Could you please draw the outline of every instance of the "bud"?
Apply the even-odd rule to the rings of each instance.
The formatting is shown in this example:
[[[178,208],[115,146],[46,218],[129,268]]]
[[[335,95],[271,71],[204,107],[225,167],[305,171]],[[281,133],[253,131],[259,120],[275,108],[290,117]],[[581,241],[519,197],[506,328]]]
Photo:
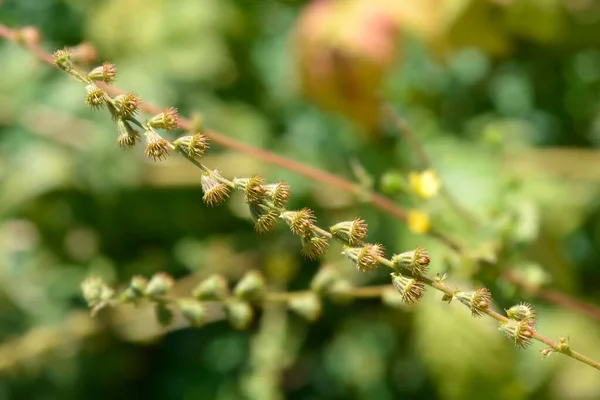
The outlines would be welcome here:
[[[397,292],[402,296],[402,299],[406,304],[411,305],[415,304],[419,301],[422,296],[425,289],[424,284],[420,282],[413,278],[406,277],[398,273],[391,273],[392,283]]]
[[[161,297],[165,295],[169,292],[173,285],[173,279],[168,275],[164,273],[156,273],[151,279],[147,285],[144,292],[148,297],[155,298]]]
[[[102,81],[108,84],[112,83],[116,76],[116,69],[114,64],[108,62],[104,62],[102,66],[97,67],[88,73],[87,77],[92,80],[97,81]]]
[[[253,301],[261,301],[265,293],[265,281],[263,276],[257,271],[250,271],[243,276],[234,289],[234,295],[239,298],[244,300]]]
[[[229,291],[227,281],[222,275],[215,274],[200,282],[195,288],[192,293],[197,300],[212,301],[221,301],[229,296]]]
[[[85,299],[89,307],[92,308],[92,315],[93,315],[107,304],[114,296],[114,291],[104,283],[104,281],[99,277],[92,276],[87,278],[82,282],[81,287],[84,299]]]
[[[206,310],[205,306],[201,303],[195,300],[191,299],[182,299],[177,302],[178,307],[184,317],[192,326],[196,327],[200,327],[205,323],[206,317]]]
[[[276,208],[283,208],[289,199],[290,195],[290,188],[288,184],[284,181],[280,181],[273,184],[266,185],[264,186],[266,193],[270,198]]]
[[[229,195],[230,187],[223,182],[224,179],[216,169],[215,171],[205,172],[201,178],[201,185],[204,193],[203,200],[207,205],[214,206],[221,204]]]
[[[499,323],[499,330],[501,331],[508,337],[514,341],[517,347],[525,348],[532,343],[532,338],[535,334],[535,330],[532,322],[528,320],[517,321],[513,320],[507,320],[509,321]]]
[[[94,85],[87,85],[86,90],[87,94],[85,99],[85,103],[89,106],[95,109],[99,109],[104,105],[106,101],[105,96],[105,92],[101,89]]]
[[[272,230],[276,225],[280,214],[278,210],[274,209],[268,209],[268,207],[262,204],[250,204],[249,207],[251,215],[255,222],[255,229],[257,233],[261,234],[266,233]]]
[[[167,131],[171,131],[179,127],[179,118],[176,107],[171,107],[164,110],[147,121],[148,125],[154,128],[159,129],[163,129]]]
[[[264,178],[258,175],[255,175],[250,178],[237,178],[233,181],[237,188],[241,188],[244,192],[244,196],[247,204],[258,204],[265,198],[266,194],[266,190],[264,186]]]
[[[506,309],[507,316],[511,319],[519,321],[524,320],[529,320],[533,322],[536,320],[536,313],[533,307],[529,304],[525,302],[521,302],[520,304],[513,306],[507,310]]]
[[[345,245],[342,254],[344,255],[357,265],[358,271],[365,272],[371,272],[379,268],[380,264],[378,259],[384,256],[384,247],[379,244],[367,244],[362,247],[353,248]]]
[[[402,253],[398,255],[394,255],[392,258],[392,262],[397,270],[400,271],[402,268],[410,270],[414,275],[421,275],[425,274],[430,263],[430,259],[427,250],[421,246],[417,246],[415,250]]]
[[[122,119],[117,119],[117,126],[118,134],[117,143],[120,147],[124,148],[126,147],[131,148],[135,146],[137,142],[141,137],[138,131],[133,128],[130,123]]]
[[[177,146],[181,146],[187,153],[189,157],[197,160],[201,159],[205,154],[209,146],[209,140],[207,136],[202,133],[197,133],[192,136],[185,136],[180,138],[176,140],[174,144]]]
[[[170,309],[167,303],[159,302],[154,306],[155,315],[159,324],[165,327],[171,324],[173,320],[174,316],[173,310]]]
[[[53,55],[53,61],[56,66],[66,72],[70,72],[72,69],[71,53],[65,46],[65,50],[57,50]]]
[[[333,267],[329,266],[322,266],[319,270],[314,276],[310,284],[311,290],[321,295],[329,292],[331,288],[336,281],[340,279],[340,275],[338,270]]]
[[[146,138],[146,142],[147,144],[145,152],[146,156],[154,161],[166,159],[171,148],[170,142],[151,130],[147,130],[144,134]]]
[[[301,253],[306,257],[312,260],[316,259],[326,253],[329,246],[328,239],[312,234],[301,237],[302,247]]]
[[[301,236],[307,235],[311,233],[314,226],[315,220],[314,212],[310,209],[304,208],[298,211],[288,211],[284,212],[281,216],[288,224],[292,233]]]
[[[143,298],[148,282],[146,278],[139,276],[134,276],[131,281],[130,285],[128,287],[121,295],[121,300],[125,302],[130,302],[135,303]]]
[[[243,330],[248,328],[254,317],[254,311],[250,305],[250,304],[244,301],[234,300],[230,300],[225,303],[225,312],[230,323],[232,327],[239,330]]]
[[[547,358],[554,350],[553,348],[546,348],[542,350],[541,349],[541,353],[543,358]]]
[[[295,296],[288,301],[288,305],[290,309],[307,320],[312,322],[318,319],[321,314],[322,310],[322,304],[320,298],[314,293],[309,292],[304,294]]]
[[[330,231],[334,237],[346,243],[350,246],[360,246],[363,242],[367,235],[367,225],[364,220],[357,218],[355,220],[342,222],[330,227]]]
[[[475,291],[467,292],[458,292],[453,296],[471,309],[472,315],[474,317],[479,317],[483,316],[485,312],[489,307],[492,301],[491,294],[487,288],[480,288]]]
[[[126,120],[131,119],[138,113],[141,100],[135,93],[130,92],[125,94],[119,95],[114,98],[114,101],[116,106],[115,117]]]

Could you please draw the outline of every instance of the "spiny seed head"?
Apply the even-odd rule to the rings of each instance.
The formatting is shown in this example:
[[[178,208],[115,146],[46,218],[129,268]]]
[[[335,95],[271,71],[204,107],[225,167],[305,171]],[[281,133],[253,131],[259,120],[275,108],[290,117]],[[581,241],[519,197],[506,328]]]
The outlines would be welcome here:
[[[266,287],[265,280],[261,273],[257,271],[250,271],[243,276],[243,277],[234,288],[234,295],[239,298],[243,300],[252,301],[261,301],[265,293]]]
[[[165,109],[160,113],[148,120],[148,124],[154,128],[163,129],[167,131],[171,131],[179,127],[179,118],[176,107],[171,107],[166,109]]]
[[[254,311],[248,302],[244,301],[234,300],[233,299],[226,302],[224,307],[226,315],[232,327],[240,330],[247,329],[252,321],[254,317]]]
[[[72,69],[71,52],[66,46],[64,50],[58,50],[54,52],[53,57],[53,61],[56,66],[61,69],[69,73]]]
[[[367,225],[365,221],[359,218],[357,218],[352,221],[347,221],[341,222],[329,228],[333,236],[345,242],[350,246],[360,246],[363,242],[367,235]]]
[[[252,216],[255,222],[255,229],[257,233],[261,234],[266,233],[272,230],[276,225],[280,214],[278,210],[271,209],[261,204],[250,204],[249,207]]]
[[[406,304],[411,305],[415,304],[419,301],[422,296],[425,289],[424,284],[416,280],[416,279],[404,276],[399,273],[391,273],[392,284],[396,290],[402,297],[402,299]]]
[[[517,347],[525,348],[532,343],[532,338],[535,333],[535,329],[532,321],[526,320],[517,321],[513,320],[507,320],[509,321],[499,323],[499,330],[503,332],[505,335],[514,341]]]
[[[345,256],[355,263],[359,271],[364,272],[368,272],[375,271],[380,265],[378,258],[384,256],[384,252],[385,250],[383,246],[379,244],[366,244],[363,246],[354,248],[347,246],[345,246],[342,252]]]
[[[102,81],[108,84],[112,83],[116,76],[116,68],[114,64],[108,62],[104,62],[102,66],[98,66],[88,73],[88,78],[95,81]]]
[[[228,297],[229,291],[227,280],[222,275],[214,274],[200,282],[193,290],[192,293],[193,297],[202,301],[221,301]]]
[[[279,208],[283,208],[289,199],[290,197],[290,188],[288,184],[284,181],[279,181],[279,182],[272,184],[265,185],[264,187],[268,196],[269,196],[275,207]]]
[[[484,313],[489,307],[492,301],[491,294],[487,288],[480,288],[475,291],[467,292],[459,292],[455,294],[456,298],[471,309],[472,315],[474,317],[480,317],[484,315]]]
[[[392,257],[392,261],[395,267],[399,269],[404,268],[410,270],[413,274],[417,275],[421,275],[425,273],[430,263],[430,258],[426,249],[418,245],[415,250],[410,251],[399,254]]]
[[[170,148],[170,142],[159,135],[153,131],[148,130],[145,132],[146,142],[146,148],[145,152],[146,156],[154,161],[157,161],[166,159],[169,153]]]
[[[85,103],[89,106],[95,109],[99,109],[104,105],[106,100],[105,97],[105,92],[101,89],[94,85],[87,85],[86,90],[87,94],[85,99]]]
[[[326,253],[329,246],[329,243],[327,239],[316,235],[306,235],[301,238],[302,244],[302,248],[301,253],[306,257],[310,259],[316,259]]]
[[[205,322],[207,313],[204,305],[200,302],[196,300],[192,299],[182,299],[177,302],[177,306],[186,320],[189,322],[191,326],[198,327],[202,326]]]
[[[136,93],[130,92],[125,94],[119,95],[114,98],[114,101],[117,108],[114,117],[119,118],[126,120],[133,118],[138,112],[141,101],[140,97]]]
[[[117,140],[117,144],[121,147],[125,148],[126,147],[131,148],[135,146],[137,142],[140,138],[140,133],[136,130],[126,121],[120,118],[117,122],[118,135]]]
[[[201,185],[204,193],[203,200],[208,206],[216,206],[221,204],[229,195],[230,188],[220,180],[222,177],[217,169],[208,173],[204,173],[201,178]]]
[[[197,133],[192,136],[185,136],[180,138],[175,141],[175,145],[183,147],[186,152],[187,152],[188,156],[197,160],[201,159],[205,154],[209,146],[209,140],[207,136],[202,133]]]
[[[524,320],[529,320],[533,322],[536,320],[536,314],[535,310],[532,305],[525,302],[522,302],[517,305],[513,306],[507,310],[506,309],[507,316],[511,319],[519,321]]]
[[[308,321],[312,322],[318,319],[321,314],[322,310],[322,303],[319,297],[314,293],[310,292],[302,295],[295,296],[288,301],[288,307],[299,315],[303,317]]]
[[[307,208],[304,208],[298,211],[288,211],[284,212],[281,216],[288,224],[292,233],[301,236],[307,235],[311,233],[316,219],[312,210]]]
[[[146,287],[144,294],[152,298],[155,298],[163,296],[167,294],[173,286],[174,282],[172,277],[165,273],[157,273],[151,278]]]
[[[244,191],[244,195],[245,199],[248,204],[259,204],[263,200],[266,195],[266,190],[264,186],[264,178],[258,175],[253,175],[250,179],[246,179],[242,186]]]

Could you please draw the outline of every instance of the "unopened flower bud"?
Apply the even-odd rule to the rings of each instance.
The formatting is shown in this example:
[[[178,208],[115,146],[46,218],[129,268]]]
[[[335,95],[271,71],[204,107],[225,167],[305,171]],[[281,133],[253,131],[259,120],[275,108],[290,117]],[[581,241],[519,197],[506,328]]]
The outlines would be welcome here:
[[[292,233],[302,237],[311,233],[314,226],[315,220],[314,212],[311,209],[305,208],[297,211],[287,211],[281,214],[281,218],[285,220],[288,224]]]
[[[168,275],[164,273],[156,273],[150,280],[147,285],[144,293],[148,296],[152,298],[156,298],[161,297],[167,294],[170,290],[173,285],[173,279]]]
[[[89,106],[95,109],[99,109],[104,105],[106,101],[105,96],[105,92],[101,89],[94,85],[87,85],[86,90],[87,94],[85,99],[85,103]]]
[[[341,222],[330,227],[330,231],[334,237],[341,240],[346,243],[350,246],[358,246],[362,244],[367,235],[367,225],[364,220],[358,218],[354,219],[356,220],[350,221]]]
[[[61,69],[69,73],[72,69],[71,52],[66,48],[63,50],[57,50],[53,55],[53,61],[56,66]]]
[[[136,115],[139,110],[139,106],[141,103],[141,99],[134,92],[130,92],[125,94],[119,95],[114,98],[115,106],[117,107],[115,113],[115,117],[127,120],[132,118]]]
[[[414,275],[421,275],[425,273],[430,263],[430,259],[427,250],[421,246],[417,246],[415,250],[409,251],[396,255],[392,256],[392,261],[396,269],[400,271],[403,268],[410,270]]]
[[[209,140],[207,136],[202,133],[197,133],[191,136],[185,136],[178,139],[174,142],[175,145],[183,148],[186,152],[188,156],[194,159],[198,160],[202,158],[205,154],[209,146]]]
[[[266,206],[262,204],[250,204],[249,207],[251,215],[255,222],[255,229],[257,233],[261,234],[266,233],[272,230],[276,225],[280,214],[278,210],[274,209],[270,209]]]
[[[288,301],[289,308],[307,320],[312,322],[318,319],[321,314],[322,310],[322,304],[320,298],[314,293],[306,293],[306,294],[295,296]]]
[[[201,178],[201,185],[204,193],[203,200],[207,205],[214,206],[221,204],[224,200],[228,198],[230,189],[229,186],[222,182],[222,177],[218,171],[214,170],[209,173],[204,173]]]
[[[238,283],[234,289],[234,295],[239,298],[244,300],[251,301],[260,301],[264,295],[265,291],[265,281],[263,276],[257,271],[248,271]]]
[[[269,184],[264,186],[266,193],[270,198],[276,208],[283,208],[289,199],[290,197],[290,188],[288,184],[284,181],[280,181],[273,184]]]
[[[145,152],[146,156],[154,161],[166,159],[171,148],[170,142],[159,135],[153,131],[148,130],[145,132],[146,142],[147,144]]]
[[[371,272],[379,268],[380,264],[378,259],[384,256],[384,247],[379,244],[367,244],[362,247],[353,248],[353,247],[344,246],[342,253],[354,263],[355,263],[359,271],[364,272]]]
[[[404,276],[399,273],[391,273],[392,283],[397,292],[402,296],[402,299],[406,304],[411,305],[415,304],[419,301],[422,296],[425,289],[424,284],[420,282],[415,279]]]
[[[301,238],[302,245],[302,249],[301,251],[302,255],[312,260],[316,259],[325,254],[329,246],[329,241],[325,238],[317,235],[309,234]]]
[[[266,189],[264,185],[264,178],[258,175],[255,175],[250,178],[237,178],[233,180],[233,181],[237,188],[243,189],[246,203],[251,204],[257,204],[261,202],[266,196]]]
[[[526,320],[535,321],[536,317],[536,313],[533,307],[529,304],[525,302],[521,302],[520,304],[513,306],[507,310],[506,309],[507,316],[511,319],[519,321]]]
[[[532,343],[532,338],[535,333],[535,330],[532,322],[528,320],[517,321],[513,320],[509,320],[506,322],[501,322],[499,325],[499,330],[501,331],[508,337],[514,341],[516,346],[523,348],[525,348]]]
[[[148,124],[152,127],[158,129],[163,129],[167,131],[171,131],[179,127],[179,118],[176,107],[171,107],[164,110],[160,113],[148,120]]]
[[[467,292],[458,292],[454,294],[454,297],[458,299],[462,303],[471,309],[472,315],[474,317],[482,317],[489,307],[492,301],[491,294],[487,288],[480,288],[475,291]]]
[[[227,281],[222,275],[215,274],[200,282],[194,289],[192,293],[194,297],[199,300],[210,301],[221,301],[229,296],[229,291]]]
[[[116,76],[116,69],[114,64],[107,62],[105,62],[102,66],[98,66],[88,73],[88,78],[95,81],[101,81],[109,84],[113,82]]]
[[[130,125],[130,123],[122,119],[118,119],[117,122],[118,135],[117,140],[117,144],[121,147],[125,148],[126,147],[131,148],[135,146],[137,142],[141,137],[139,132]]]
[[[236,329],[243,330],[248,328],[254,317],[254,311],[248,302],[237,300],[230,300],[225,303],[225,312],[230,323],[232,327]]]
[[[177,302],[177,305],[185,319],[194,327],[198,327],[202,326],[205,322],[206,318],[206,309],[204,305],[200,302],[192,299],[182,299]]]

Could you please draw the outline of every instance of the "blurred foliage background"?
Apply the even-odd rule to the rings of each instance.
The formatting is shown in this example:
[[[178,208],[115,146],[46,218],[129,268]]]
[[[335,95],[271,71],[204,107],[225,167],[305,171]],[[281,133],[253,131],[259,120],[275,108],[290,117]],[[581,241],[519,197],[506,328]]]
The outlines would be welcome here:
[[[593,0],[320,0],[306,1],[284,0],[4,0],[0,7],[0,23],[10,27],[38,26],[46,50],[91,43],[97,56],[91,67],[108,60],[118,65],[117,85],[156,105],[177,107],[182,115],[200,114],[206,125],[239,140],[359,182],[368,190],[383,191],[405,208],[418,208],[431,215],[433,226],[459,241],[468,250],[461,256],[429,236],[411,233],[407,226],[356,197],[240,153],[213,145],[205,161],[229,177],[262,174],[270,181],[285,179],[293,189],[289,209],[312,207],[323,226],[360,215],[370,224],[370,240],[382,243],[393,253],[422,244],[431,251],[433,272],[449,272],[451,284],[467,289],[485,283],[492,291],[498,310],[527,299],[539,310],[539,330],[550,337],[568,336],[574,348],[593,358],[600,359],[600,323],[586,315],[540,299],[536,288],[551,287],[591,304],[600,304],[600,184],[600,3]],[[302,290],[322,264],[338,266],[356,285],[389,283],[386,271],[366,275],[356,272],[335,247],[318,263],[301,259],[299,242],[283,227],[267,236],[257,236],[240,195],[215,210],[203,205],[198,170],[175,156],[162,163],[147,162],[141,148],[126,151],[115,146],[116,130],[106,113],[94,113],[85,106],[82,86],[9,41],[0,44],[0,399],[130,399],[280,399],[599,399],[598,371],[557,354],[542,361],[539,342],[522,352],[499,333],[493,320],[474,320],[461,305],[440,303],[440,294],[429,290],[417,306],[391,310],[375,300],[359,300],[349,305],[326,304],[321,319],[311,325],[277,307],[265,309],[248,331],[236,331],[220,320],[195,330],[178,321],[168,331],[159,327],[148,310],[124,307],[103,311],[92,320],[80,295],[80,281],[93,273],[118,286],[135,275],[164,271],[178,278],[177,288],[183,292],[209,273],[219,272],[235,280],[251,267],[261,269],[278,290]],[[379,99],[387,99],[420,138],[445,186],[478,221],[476,227],[465,222],[441,199],[420,202],[404,190],[403,181],[418,165],[413,152],[393,123],[381,113]],[[521,278],[528,290],[505,279],[507,270]],[[82,46],[82,59],[95,56]]]

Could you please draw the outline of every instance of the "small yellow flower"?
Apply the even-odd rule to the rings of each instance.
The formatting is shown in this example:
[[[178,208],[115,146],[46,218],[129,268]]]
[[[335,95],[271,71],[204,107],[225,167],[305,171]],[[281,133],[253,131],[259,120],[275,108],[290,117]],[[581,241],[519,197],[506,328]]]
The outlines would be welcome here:
[[[420,173],[413,171],[410,172],[409,177],[410,184],[414,192],[419,196],[426,199],[436,196],[440,188],[441,183],[436,173],[433,169],[429,169]]]
[[[418,234],[427,232],[431,228],[431,223],[430,219],[428,215],[418,210],[410,210],[408,217],[408,225],[411,232]]]

